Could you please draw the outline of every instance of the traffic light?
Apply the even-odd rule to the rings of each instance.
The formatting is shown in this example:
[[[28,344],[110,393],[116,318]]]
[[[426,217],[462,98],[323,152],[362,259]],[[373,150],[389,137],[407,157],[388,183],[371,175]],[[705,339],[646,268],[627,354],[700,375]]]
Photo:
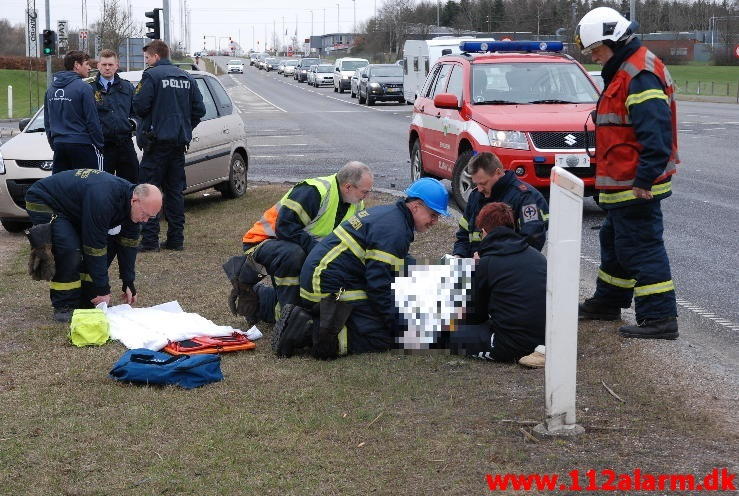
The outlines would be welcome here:
[[[160,30],[160,22],[159,11],[163,9],[159,8],[155,8],[154,10],[149,12],[145,12],[145,17],[153,19],[145,24],[147,28],[152,30],[146,33],[146,37],[153,39],[161,39]]]
[[[48,56],[56,54],[56,35],[55,31],[51,30],[43,30],[42,37],[42,49],[43,55]]]

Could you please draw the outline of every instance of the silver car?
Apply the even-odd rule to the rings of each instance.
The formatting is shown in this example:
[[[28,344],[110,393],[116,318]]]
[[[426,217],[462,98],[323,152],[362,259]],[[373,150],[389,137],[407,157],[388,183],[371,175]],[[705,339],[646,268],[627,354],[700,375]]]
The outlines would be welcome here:
[[[333,65],[327,64],[319,64],[321,65],[313,66],[315,69],[312,80],[308,82],[317,88],[323,85],[333,85]]]
[[[285,62],[285,65],[283,69],[283,73],[282,73],[284,77],[293,76],[295,72],[298,62],[297,60],[289,60]]]
[[[187,71],[193,76],[203,97],[206,113],[199,125],[193,131],[193,137],[185,158],[186,194],[214,187],[226,198],[240,197],[245,193],[247,184],[248,159],[246,135],[243,120],[234,110],[233,104],[219,80],[208,73],[197,71]],[[22,132],[0,147],[0,221],[5,229],[11,232],[19,232],[29,226],[28,215],[24,208],[26,191],[36,181],[51,174],[53,153],[48,144],[44,128],[42,107],[32,118],[22,120],[19,125]],[[141,77],[142,71],[120,72],[120,77],[136,85]],[[140,160],[142,152],[136,148]]]
[[[350,82],[350,90],[352,98],[357,98],[359,91],[359,85],[361,80],[361,76],[365,69],[365,67],[356,70],[351,77]]]

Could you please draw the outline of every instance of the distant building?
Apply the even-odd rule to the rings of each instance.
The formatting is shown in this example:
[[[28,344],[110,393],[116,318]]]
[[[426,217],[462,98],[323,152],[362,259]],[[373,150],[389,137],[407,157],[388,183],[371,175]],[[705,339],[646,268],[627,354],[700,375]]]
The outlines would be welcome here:
[[[310,37],[310,46],[311,52],[316,52],[320,55],[328,55],[340,53],[348,53],[354,45],[358,35],[354,33],[331,33],[322,35]]]

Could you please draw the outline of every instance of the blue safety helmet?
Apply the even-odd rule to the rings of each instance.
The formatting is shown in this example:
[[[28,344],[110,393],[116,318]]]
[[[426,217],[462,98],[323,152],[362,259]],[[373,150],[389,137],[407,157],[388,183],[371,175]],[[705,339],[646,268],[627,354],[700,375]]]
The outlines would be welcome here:
[[[430,178],[421,178],[412,183],[405,191],[406,195],[410,198],[418,198],[422,200],[427,207],[442,215],[446,216],[450,215],[447,209],[448,205],[448,194],[446,189],[441,182],[436,179]]]

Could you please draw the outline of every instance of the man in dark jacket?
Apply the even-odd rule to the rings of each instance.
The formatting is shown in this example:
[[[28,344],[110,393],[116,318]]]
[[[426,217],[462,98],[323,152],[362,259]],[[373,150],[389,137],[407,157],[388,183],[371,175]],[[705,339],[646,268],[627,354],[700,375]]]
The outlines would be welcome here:
[[[460,227],[457,233],[453,251],[454,255],[466,258],[472,257],[477,250],[481,239],[481,233],[475,226],[476,217],[484,205],[493,202],[502,202],[507,204],[513,209],[515,220],[515,230],[521,234],[531,246],[541,251],[545,243],[548,224],[548,205],[541,193],[527,183],[518,179],[513,171],[506,171],[497,156],[488,152],[475,154],[466,167],[477,187],[470,194],[463,217],[459,220]]]
[[[97,109],[102,127],[104,139],[104,171],[117,175],[135,184],[138,184],[138,160],[131,137],[131,132],[135,127],[134,114],[132,105],[134,90],[133,85],[128,81],[120,78],[117,73],[119,66],[117,53],[109,48],[101,51],[98,63],[99,74],[90,84],[93,90]]]
[[[477,227],[484,235],[478,248],[479,258],[473,277],[472,294],[466,318],[457,330],[450,333],[450,348],[456,353],[473,357],[498,361],[514,361],[533,352],[538,345],[544,345],[546,316],[546,257],[530,246],[522,236],[514,231],[514,221],[512,209],[506,204],[497,202],[485,205],[477,216]]]
[[[185,151],[192,138],[192,132],[206,113],[202,95],[195,80],[186,72],[173,65],[169,59],[169,47],[162,40],[155,40],[144,47],[144,54],[148,69],[144,71],[141,81],[136,88],[133,103],[134,110],[141,119],[141,123],[137,130],[137,142],[144,152],[140,167],[140,177],[142,181],[157,185],[162,189],[165,199],[164,215],[168,223],[167,239],[161,246],[167,249],[180,250],[184,249],[184,227],[185,221],[183,192],[186,187],[185,164]],[[145,224],[142,230],[142,240],[140,251],[159,251],[159,219],[153,219]]]
[[[308,310],[320,309],[315,325],[329,316],[325,314],[325,303],[340,302],[349,304],[339,309],[331,308],[338,313],[347,310],[348,316],[344,314],[346,329],[340,333],[344,322],[339,322],[332,339],[337,339],[335,353],[326,353],[323,341],[305,320],[306,312],[289,304],[285,307],[275,327],[273,347],[278,355],[290,356],[295,348],[312,343],[315,358],[334,358],[340,354],[384,351],[394,347],[398,334],[398,319],[391,287],[394,278],[403,268],[415,231],[425,232],[437,222],[440,214],[447,215],[448,195],[443,185],[435,179],[423,178],[413,183],[406,191],[407,198],[392,205],[381,205],[360,212],[340,225],[314,248],[307,257],[300,275],[300,293],[303,307]],[[306,329],[311,329],[311,335],[306,335]]]
[[[88,54],[78,51],[70,51],[64,58],[64,66],[66,70],[54,74],[51,87],[45,92],[44,125],[49,144],[54,153],[52,174],[66,170],[82,168],[103,170],[103,157],[101,151],[104,145],[103,135],[92,88],[82,80],[88,77],[90,68]]]
[[[161,193],[155,186],[144,184],[136,186],[125,180],[96,169],[79,169],[72,171],[65,171],[39,180],[30,187],[26,195],[26,207],[33,224],[52,223],[52,249],[57,269],[50,283],[50,296],[54,311],[54,320],[68,322],[74,309],[111,301],[111,290],[108,275],[108,267],[117,254],[122,288],[122,298],[125,303],[136,303],[135,274],[135,263],[141,223],[157,215],[162,205]]]

